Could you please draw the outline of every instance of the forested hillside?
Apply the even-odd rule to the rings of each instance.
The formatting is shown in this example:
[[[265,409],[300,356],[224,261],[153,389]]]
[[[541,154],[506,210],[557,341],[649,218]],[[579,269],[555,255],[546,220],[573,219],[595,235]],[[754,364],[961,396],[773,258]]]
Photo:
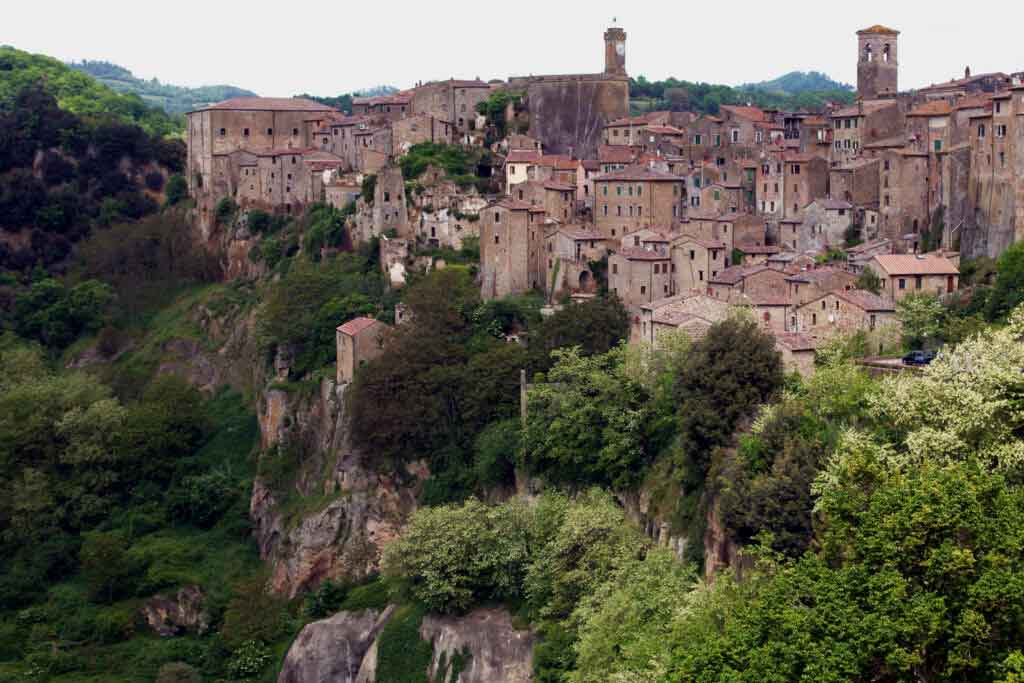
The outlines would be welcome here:
[[[643,75],[631,80],[630,89],[631,104],[634,110],[658,110],[691,111],[707,114],[717,114],[719,105],[742,105],[750,103],[757,107],[790,110],[819,110],[828,102],[848,104],[854,101],[854,93],[846,86],[833,82],[820,74],[802,74],[794,72],[774,81],[735,87],[683,81],[671,78],[661,81],[648,81]]]
[[[105,61],[82,60],[68,64],[73,70],[89,75],[100,83],[119,93],[127,93],[137,95],[149,105],[158,107],[172,115],[178,115],[209,104],[236,97],[257,96],[248,90],[228,85],[214,85],[195,87],[185,87],[162,83],[158,79],[144,80],[133,75],[131,71],[121,66]]]
[[[42,55],[35,55],[5,46],[0,46],[0,111],[9,111],[14,107],[16,99],[26,87],[40,88],[53,97],[62,109],[83,118],[111,117],[121,122],[138,125],[150,135],[163,136],[184,131],[184,123],[181,118],[173,117],[161,109],[150,105],[137,95],[117,93],[84,73],[72,69],[58,60]]]

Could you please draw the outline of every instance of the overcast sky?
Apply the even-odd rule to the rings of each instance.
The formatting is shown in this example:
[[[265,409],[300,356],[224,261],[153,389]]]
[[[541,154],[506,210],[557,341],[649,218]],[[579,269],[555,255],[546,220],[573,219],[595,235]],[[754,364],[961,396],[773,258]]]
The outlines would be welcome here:
[[[334,95],[382,83],[406,88],[419,80],[459,77],[506,78],[511,75],[600,72],[603,68],[603,32],[615,16],[627,33],[627,71],[653,80],[668,77],[730,85],[773,78],[791,70],[817,70],[853,85],[856,79],[856,30],[878,23],[900,30],[900,87],[905,89],[962,76],[966,64],[975,72],[1024,70],[1024,49],[1020,36],[1024,4],[1010,1],[974,6],[942,0],[818,0],[647,2],[521,0],[505,5],[457,1],[392,1],[275,2],[224,0],[33,0],[5,0],[0,25],[0,43],[62,59],[100,59],[118,63],[141,77],[182,85],[233,84],[271,97],[305,93]]]

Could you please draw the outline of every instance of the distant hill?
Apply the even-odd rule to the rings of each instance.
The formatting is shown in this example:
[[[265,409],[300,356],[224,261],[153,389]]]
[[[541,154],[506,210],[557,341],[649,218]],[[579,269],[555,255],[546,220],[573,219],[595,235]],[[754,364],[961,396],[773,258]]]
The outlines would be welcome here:
[[[757,90],[781,94],[797,94],[807,92],[839,91],[843,90],[853,91],[853,86],[835,81],[825,74],[820,72],[812,71],[807,72],[793,71],[773,80],[746,84],[738,87],[742,90]]]
[[[116,92],[136,94],[149,104],[160,107],[171,114],[180,114],[208,104],[236,97],[256,96],[255,92],[228,85],[211,85],[192,88],[161,83],[158,79],[145,80],[135,77],[130,70],[110,62],[85,60],[68,63],[70,68],[89,75]]]
[[[148,133],[159,136],[180,133],[184,128],[183,118],[169,114],[163,109],[151,105],[134,93],[117,92],[86,73],[71,68],[62,62],[49,56],[28,53],[9,46],[1,46],[0,51],[0,111],[13,105],[19,94],[27,87],[38,86],[56,99],[60,108],[87,119],[113,117],[123,122],[138,125]]]

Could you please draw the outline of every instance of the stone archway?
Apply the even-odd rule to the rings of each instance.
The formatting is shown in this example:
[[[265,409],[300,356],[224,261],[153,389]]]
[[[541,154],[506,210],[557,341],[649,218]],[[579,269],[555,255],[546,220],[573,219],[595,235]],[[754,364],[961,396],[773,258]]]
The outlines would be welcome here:
[[[581,292],[589,292],[593,291],[594,281],[592,274],[588,270],[584,270],[580,273],[579,280],[579,288]]]

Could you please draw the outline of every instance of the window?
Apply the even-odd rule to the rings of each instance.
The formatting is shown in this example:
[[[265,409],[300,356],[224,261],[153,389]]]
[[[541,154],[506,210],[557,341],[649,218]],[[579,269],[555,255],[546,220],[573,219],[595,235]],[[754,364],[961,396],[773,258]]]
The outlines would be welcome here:
[[[884,200],[885,206],[891,206],[890,195],[887,194],[884,196]]]
[[[499,244],[500,240],[499,235],[495,235],[494,238],[494,242],[495,244]]]
[[[816,313],[812,313],[812,325],[816,325],[817,323],[817,318]]]
[[[934,151],[937,152],[941,152],[942,148],[942,141],[940,140],[935,140],[934,143]]]
[[[637,216],[642,216],[642,208],[643,207],[639,206],[637,208]]]
[[[984,124],[982,124],[978,126],[978,137],[982,139],[986,138],[985,137],[986,129]]]
[[[695,260],[695,250],[690,250],[689,252],[689,256],[691,261]]]
[[[612,273],[614,274],[618,274],[618,268],[617,264],[612,264]]]
[[[603,214],[604,216],[608,216],[608,207],[606,203],[603,207]]]
[[[494,221],[495,223],[499,223],[501,219],[501,216],[500,212],[495,212],[494,217]]]
[[[1001,167],[1005,167],[1006,163],[1006,158],[1005,152],[1000,152],[999,155]]]
[[[994,103],[995,113],[997,114],[1001,113],[1001,102],[997,101]]]
[[[731,139],[732,143],[738,143],[739,141],[739,130],[735,129],[731,131]]]
[[[714,137],[714,146],[718,147],[721,146],[721,135],[717,133]]]
[[[322,139],[322,143],[326,146],[329,142],[329,138],[325,137]]]
[[[919,275],[915,277],[915,289],[920,290],[922,287],[923,281],[923,277]]]
[[[1007,131],[1007,127],[1004,123],[1004,125],[999,125],[995,126],[995,134],[996,138],[1005,138]]]
[[[891,164],[890,160],[886,159],[884,162],[884,170],[888,172],[891,168]]]
[[[607,185],[604,185],[602,189],[603,189],[603,195],[606,196],[608,195],[608,189]]]
[[[906,280],[902,278],[898,279],[898,287],[901,291],[906,289]]]
[[[701,145],[702,143],[702,135],[698,134],[694,136],[694,144],[697,145]]]
[[[621,196],[622,194],[622,186],[620,185],[616,187],[616,191],[617,195]]]
[[[699,277],[699,281],[703,282],[704,280],[704,272],[703,270],[699,270],[698,273]]]
[[[636,193],[638,197],[642,195],[642,186],[640,186],[638,185],[636,189]]]
[[[622,216],[622,208],[623,207],[619,206],[617,208],[617,214],[618,216]]]
[[[244,137],[248,137],[250,134],[250,129],[248,128],[244,128],[243,131],[243,135]]]
[[[800,174],[801,170],[800,171],[801,168],[799,164],[793,164],[791,170],[792,174],[796,175]]]
[[[646,293],[646,286],[641,285],[640,290],[641,295],[645,295]]]
[[[826,301],[823,300],[821,303],[821,308],[822,310],[826,310],[826,305],[827,307]]]
[[[633,196],[634,190],[633,186],[630,186],[627,188],[628,196]]]
[[[386,202],[390,201],[390,194],[388,191],[384,191],[384,201]]]

